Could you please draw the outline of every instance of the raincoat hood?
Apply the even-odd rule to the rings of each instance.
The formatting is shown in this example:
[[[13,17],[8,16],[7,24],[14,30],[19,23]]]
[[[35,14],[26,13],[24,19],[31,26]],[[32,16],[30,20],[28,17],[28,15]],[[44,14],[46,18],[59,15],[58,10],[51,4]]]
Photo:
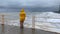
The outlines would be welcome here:
[[[24,9],[22,9],[21,12],[24,12]]]

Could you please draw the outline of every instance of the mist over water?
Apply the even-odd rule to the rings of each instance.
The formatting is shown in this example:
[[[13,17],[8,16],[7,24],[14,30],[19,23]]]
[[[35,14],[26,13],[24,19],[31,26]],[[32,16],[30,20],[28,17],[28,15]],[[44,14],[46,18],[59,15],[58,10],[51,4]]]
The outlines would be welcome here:
[[[53,11],[45,12],[30,12],[27,10],[29,12],[26,12],[26,19],[24,23],[24,27],[31,28],[32,28],[32,16],[33,16],[37,17],[35,19],[35,28],[45,30],[53,31],[58,32],[60,32],[60,23],[59,25],[60,21],[60,14],[52,12]],[[21,25],[19,23],[19,12],[1,12],[0,15],[2,15],[2,14],[7,15],[3,18],[5,18],[5,24],[17,26]],[[44,29],[45,27],[46,29]],[[2,16],[0,16],[0,17],[1,17]],[[40,22],[39,23],[39,21],[40,21]],[[1,23],[1,22],[0,21],[0,23]],[[29,25],[29,26],[28,27],[28,25]],[[46,27],[47,26],[49,27]],[[48,28],[49,29],[47,29],[47,28]],[[57,30],[58,31],[56,31],[56,30]]]
[[[21,9],[24,8],[26,13],[26,20],[25,20],[24,25],[26,27],[28,28],[29,27],[29,28],[32,28],[32,16],[35,16],[35,25],[36,27],[35,28],[37,28],[37,29],[43,29],[43,30],[55,31],[55,32],[60,32],[60,24],[59,23],[60,23],[60,13],[57,12],[54,12],[54,11],[58,11],[59,10],[60,0],[29,0],[29,1],[28,0],[5,0],[3,1],[3,0],[0,0],[0,15],[2,15],[2,14],[6,16],[3,17],[5,18],[5,24],[8,24],[9,25],[19,26],[20,24],[19,24],[20,22],[19,22],[19,13]],[[0,17],[2,18],[1,16]],[[0,21],[1,24],[1,21]],[[1,19],[0,19],[1,20]]]

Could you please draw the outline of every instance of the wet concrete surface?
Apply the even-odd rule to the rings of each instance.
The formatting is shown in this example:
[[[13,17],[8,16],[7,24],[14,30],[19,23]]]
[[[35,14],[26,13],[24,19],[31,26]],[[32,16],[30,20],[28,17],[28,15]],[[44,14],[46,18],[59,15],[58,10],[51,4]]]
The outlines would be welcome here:
[[[0,24],[0,34],[60,34],[60,33],[51,32],[38,29],[26,28],[24,27],[22,30],[21,28],[17,26],[13,26],[12,24],[12,26],[8,25],[4,25],[4,29],[3,27],[4,30],[2,32],[2,26]]]

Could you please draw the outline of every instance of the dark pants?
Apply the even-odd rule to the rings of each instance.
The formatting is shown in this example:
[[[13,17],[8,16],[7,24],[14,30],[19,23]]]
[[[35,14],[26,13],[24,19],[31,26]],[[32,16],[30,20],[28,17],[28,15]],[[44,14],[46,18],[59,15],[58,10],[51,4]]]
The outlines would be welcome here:
[[[20,21],[20,28],[23,28],[23,25],[24,21]]]

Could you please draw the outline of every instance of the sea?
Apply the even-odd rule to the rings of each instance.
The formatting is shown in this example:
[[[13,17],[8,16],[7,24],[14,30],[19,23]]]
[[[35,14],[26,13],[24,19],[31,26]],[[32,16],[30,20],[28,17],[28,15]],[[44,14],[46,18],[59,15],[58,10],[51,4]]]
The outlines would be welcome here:
[[[33,26],[37,29],[40,29],[48,31],[56,32],[60,33],[60,14],[52,12],[48,12],[50,11],[46,12],[26,12],[26,18],[24,22],[24,27],[29,28],[34,28],[31,26],[35,25]],[[3,20],[2,19],[2,15],[4,15],[4,24],[8,25],[19,26],[20,24],[19,13],[21,12],[0,12],[0,23],[1,25]]]

